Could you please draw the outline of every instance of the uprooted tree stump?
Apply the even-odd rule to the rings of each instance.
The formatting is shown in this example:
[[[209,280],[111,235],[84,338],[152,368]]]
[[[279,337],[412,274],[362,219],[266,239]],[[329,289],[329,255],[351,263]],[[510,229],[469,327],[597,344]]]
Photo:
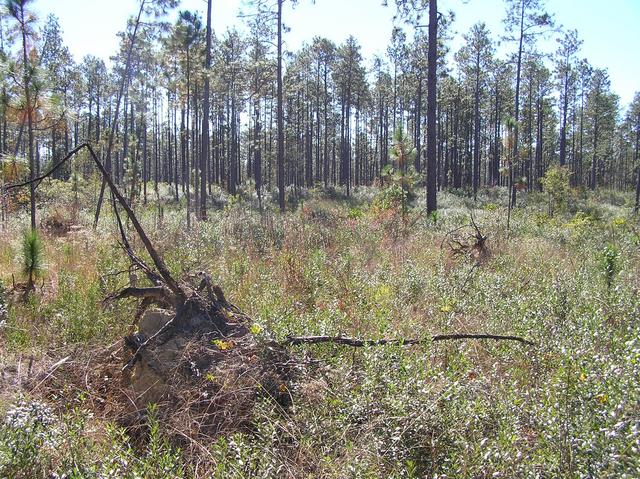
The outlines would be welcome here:
[[[251,332],[251,320],[222,297],[203,298],[195,294],[175,311],[149,309],[143,314],[136,331],[125,338],[124,366],[122,370],[122,383],[131,401],[127,416],[135,423],[138,412],[143,412],[150,403],[157,404],[163,421],[173,423],[177,431],[190,424],[198,431],[190,430],[188,436],[214,436],[218,433],[240,427],[250,421],[252,407],[260,397],[267,397],[286,407],[290,401],[288,384],[292,374],[291,362],[285,350],[275,343],[259,340]]]

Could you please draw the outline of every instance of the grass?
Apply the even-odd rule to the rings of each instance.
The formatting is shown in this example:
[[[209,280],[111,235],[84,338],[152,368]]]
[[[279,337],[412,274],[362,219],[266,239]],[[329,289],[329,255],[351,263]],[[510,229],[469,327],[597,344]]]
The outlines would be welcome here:
[[[544,199],[534,194],[521,196],[522,207],[513,212],[511,232],[506,230],[504,191],[483,191],[476,206],[460,195],[442,194],[437,222],[418,217],[418,205],[408,215],[416,222],[405,229],[399,210],[369,207],[377,191],[363,188],[354,199],[330,198],[320,192],[311,193],[288,215],[259,214],[250,199],[237,199],[186,232],[184,212],[167,205],[160,219],[154,206],[137,206],[144,224],[175,274],[207,270],[235,304],[253,318],[263,334],[281,340],[289,335],[326,334],[372,338],[417,337],[450,332],[480,332],[521,335],[538,343],[534,349],[511,343],[472,342],[438,343],[423,346],[350,349],[331,345],[292,348],[297,357],[311,359],[292,388],[293,407],[284,412],[267,400],[257,409],[251,433],[231,432],[203,449],[195,461],[167,439],[171,433],[151,420],[151,439],[141,446],[94,412],[80,390],[74,402],[31,394],[22,401],[41,401],[50,405],[54,431],[74,431],[63,447],[38,447],[27,457],[17,457],[11,448],[21,431],[6,422],[0,429],[0,476],[5,477],[102,477],[310,477],[322,478],[571,477],[638,477],[640,473],[640,379],[638,218],[632,216],[628,197],[613,192],[573,193],[569,207],[551,217]],[[81,213],[82,227],[61,238],[44,235],[46,264],[45,283],[26,304],[12,302],[0,332],[0,355],[6,377],[17,376],[14,365],[33,354],[37,364],[111,344],[128,332],[136,305],[129,303],[102,307],[103,296],[128,280],[126,258],[117,248],[113,219],[105,215],[97,232],[91,231],[91,211]],[[470,208],[487,239],[490,255],[478,268],[469,258],[453,258],[442,241],[447,232],[469,221]],[[24,218],[18,217],[0,231],[0,271],[5,288],[19,269],[17,257]],[[7,378],[5,390],[0,396],[0,413],[16,408],[22,392]],[[42,465],[38,476],[29,476],[23,464]],[[25,442],[35,444],[44,439],[27,435]]]

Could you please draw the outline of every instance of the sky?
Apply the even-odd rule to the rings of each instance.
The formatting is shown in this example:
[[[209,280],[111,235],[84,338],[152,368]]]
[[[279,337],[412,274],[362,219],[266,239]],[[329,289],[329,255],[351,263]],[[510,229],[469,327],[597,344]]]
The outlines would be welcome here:
[[[580,55],[588,59],[593,66],[608,69],[613,91],[620,95],[623,106],[631,102],[636,92],[640,92],[640,0],[546,0],[547,12],[554,14],[557,23],[568,29],[577,29],[580,37],[584,41]],[[317,35],[326,37],[339,44],[351,35],[358,39],[365,59],[370,59],[376,54],[384,54],[389,42],[395,10],[393,0],[388,1],[390,6],[384,7],[381,0],[300,0],[294,8],[287,2],[282,19],[290,30],[285,35],[286,48],[294,50]],[[117,51],[118,41],[117,32],[123,30],[127,18],[137,13],[137,0],[35,0],[32,8],[42,22],[50,12],[59,18],[65,42],[78,62],[88,53],[106,60]],[[475,22],[484,21],[496,38],[503,32],[502,22],[505,10],[503,0],[439,0],[439,10],[452,10],[455,14],[453,49],[457,49],[462,43],[462,36]],[[220,36],[228,29],[243,24],[237,14],[245,0],[213,0],[212,15],[213,29]],[[206,13],[206,0],[182,0],[179,8],[199,11],[204,19]],[[549,53],[554,52],[558,46],[552,37],[540,43],[540,50]]]

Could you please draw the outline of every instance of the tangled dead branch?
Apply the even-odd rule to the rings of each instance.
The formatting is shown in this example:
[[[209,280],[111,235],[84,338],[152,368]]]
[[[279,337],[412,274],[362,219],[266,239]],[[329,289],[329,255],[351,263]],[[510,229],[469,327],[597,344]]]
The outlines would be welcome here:
[[[447,232],[440,246],[442,249],[446,243],[453,257],[468,257],[480,263],[485,259],[488,253],[486,243],[488,236],[483,234],[476,222],[473,214],[470,214],[470,224],[461,226]]]

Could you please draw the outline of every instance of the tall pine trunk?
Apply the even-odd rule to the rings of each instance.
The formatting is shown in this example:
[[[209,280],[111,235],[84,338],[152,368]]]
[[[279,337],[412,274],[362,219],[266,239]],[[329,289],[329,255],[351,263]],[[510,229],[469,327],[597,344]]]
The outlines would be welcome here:
[[[33,181],[36,176],[36,168],[34,152],[34,144],[33,121],[32,115],[33,111],[30,87],[31,79],[31,75],[29,74],[27,48],[26,28],[27,28],[25,17],[24,2],[19,2],[20,16],[19,20],[21,29],[23,57],[23,76],[25,99],[26,104],[25,108],[25,112],[27,119],[28,143],[28,150],[30,174],[30,179],[32,183],[30,183],[30,211],[31,229],[36,230],[36,217],[35,184]]]
[[[515,100],[515,120],[513,138],[513,150],[509,176],[510,176],[509,186],[510,192],[510,204],[511,208],[515,206],[516,200],[516,190],[513,179],[514,175],[513,169],[514,165],[519,159],[519,117],[521,72],[524,36],[525,0],[522,0],[521,7],[519,44],[517,64]]]
[[[284,214],[285,208],[285,196],[284,165],[284,130],[283,107],[283,90],[282,67],[282,8],[284,0],[278,0],[277,7],[277,100],[277,169],[278,197],[280,212]]]
[[[639,162],[640,158],[640,112],[638,115],[636,127],[635,155],[635,164],[638,171],[637,174],[636,188],[635,211],[636,213],[640,208],[640,166]]]
[[[474,110],[474,146],[473,169],[473,185],[474,201],[477,197],[477,192],[479,187],[480,165],[480,51],[478,50],[476,54],[476,68]]]
[[[208,176],[209,144],[210,140],[209,135],[210,103],[210,83],[209,76],[211,65],[211,18],[212,0],[208,0],[207,5],[206,49],[205,60],[205,70],[203,108],[202,127],[202,141],[200,163],[200,207],[199,214],[201,220],[206,220],[207,178]]]
[[[436,105],[437,83],[437,30],[438,32],[437,0],[429,0],[428,52],[428,67],[427,116],[427,164],[426,201],[427,215],[437,210],[437,173],[436,168],[437,162],[436,139],[437,103]]]

